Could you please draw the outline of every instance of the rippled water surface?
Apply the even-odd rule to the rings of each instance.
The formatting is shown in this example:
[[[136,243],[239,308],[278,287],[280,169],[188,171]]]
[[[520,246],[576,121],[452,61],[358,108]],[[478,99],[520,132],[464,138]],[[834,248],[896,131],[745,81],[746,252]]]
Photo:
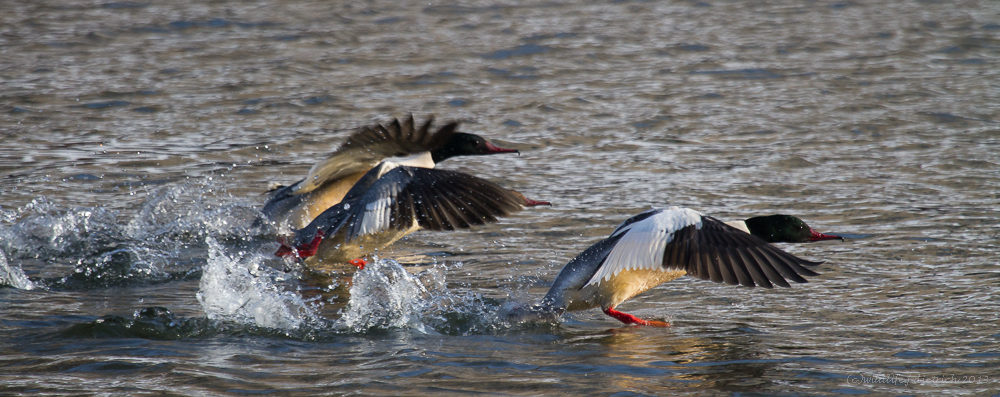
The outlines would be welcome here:
[[[1000,339],[997,290],[1000,183],[1000,3],[988,1],[617,1],[588,5],[565,2],[351,2],[305,1],[121,2],[40,0],[0,3],[0,284],[0,394],[352,394],[502,393],[516,395],[990,395],[1000,388]],[[462,121],[462,128],[521,151],[522,155],[452,159],[442,167],[473,173],[556,205],[526,210],[495,224],[469,231],[413,234],[352,279],[311,280],[271,255],[278,243],[250,225],[270,186],[294,182],[356,127],[410,114]],[[562,265],[635,212],[667,204],[690,207],[727,221],[775,213],[799,215],[819,231],[874,235],[842,241],[783,246],[797,255],[826,262],[811,282],[785,290],[744,289],[682,277],[622,304],[622,310],[674,323],[668,329],[625,326],[595,310],[572,313],[555,322],[509,324],[503,311],[539,299]]]

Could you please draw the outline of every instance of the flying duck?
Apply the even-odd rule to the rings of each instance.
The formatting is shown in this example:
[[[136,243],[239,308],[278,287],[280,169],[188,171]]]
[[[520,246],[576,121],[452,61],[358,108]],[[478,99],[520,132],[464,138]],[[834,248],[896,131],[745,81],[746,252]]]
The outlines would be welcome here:
[[[742,221],[725,222],[729,225],[760,238],[768,243],[783,242],[796,243],[837,239],[844,240],[844,236],[832,234],[825,234],[817,232],[807,225],[804,221],[797,217],[789,215],[778,214],[774,215],[753,217]]]
[[[275,255],[303,257],[308,267],[334,267],[347,262],[363,270],[365,262],[359,258],[380,249],[417,230],[454,230],[497,221],[497,217],[506,216],[527,207],[551,204],[547,202],[528,199],[519,192],[506,189],[492,182],[460,172],[408,166],[386,161],[368,171],[347,193],[342,201],[326,210],[305,227],[295,231],[290,241],[284,242]]]
[[[500,153],[520,153],[516,150],[503,148],[492,144],[480,136],[456,131],[458,123],[453,121],[432,132],[433,115],[419,127],[415,126],[413,116],[411,115],[401,123],[396,119],[386,125],[379,124],[363,127],[353,134],[327,159],[313,166],[305,178],[291,185],[277,188],[262,210],[263,217],[278,225],[288,224],[293,228],[304,228],[319,214],[341,201],[346,193],[373,167],[388,159],[395,163],[416,167],[433,168],[435,164],[451,157],[465,155],[484,155]]]
[[[552,286],[539,305],[531,309],[535,313],[560,313],[600,307],[608,315],[626,324],[669,326],[667,323],[642,319],[616,310],[618,305],[636,295],[661,284],[685,275],[727,284],[771,288],[775,285],[789,287],[788,280],[800,283],[808,282],[803,276],[815,276],[819,274],[805,267],[823,263],[803,260],[776,247],[759,238],[691,209],[671,207],[650,210],[629,218],[607,238],[591,246],[566,265],[557,276]]]

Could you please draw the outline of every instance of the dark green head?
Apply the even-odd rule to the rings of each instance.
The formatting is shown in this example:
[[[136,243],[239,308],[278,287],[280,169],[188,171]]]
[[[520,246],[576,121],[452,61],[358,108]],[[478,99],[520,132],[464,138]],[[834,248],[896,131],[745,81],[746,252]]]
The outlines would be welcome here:
[[[804,221],[791,215],[775,215],[755,217],[746,220],[745,223],[751,234],[771,243],[776,242],[803,242],[836,239],[844,239],[836,235],[826,235],[812,230]]]
[[[473,134],[459,132],[455,132],[447,142],[437,149],[431,151],[432,156],[432,160],[436,163],[455,156],[470,155],[484,155],[500,153],[520,153],[516,150],[501,148],[490,143],[485,139],[480,136]]]

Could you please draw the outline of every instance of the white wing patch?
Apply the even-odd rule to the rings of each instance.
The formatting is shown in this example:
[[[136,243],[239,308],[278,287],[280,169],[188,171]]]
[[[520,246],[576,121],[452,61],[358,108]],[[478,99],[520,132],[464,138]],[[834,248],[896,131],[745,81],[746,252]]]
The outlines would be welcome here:
[[[726,222],[724,223],[728,225],[738,229],[746,233],[750,234],[750,232],[747,226],[746,225],[745,221],[729,221],[731,222]]]
[[[665,247],[673,238],[675,232],[687,226],[694,225],[700,229],[702,213],[686,208],[671,207],[654,215],[616,231],[615,235],[625,233],[620,239],[605,259],[601,266],[585,286],[598,285],[603,281],[607,281],[624,271],[644,269],[667,271],[662,266],[663,254]]]
[[[373,201],[366,204],[365,209],[362,215],[360,235],[374,234],[388,229],[391,224],[392,206],[396,199],[402,187],[400,186],[393,186],[393,188],[384,195]]]
[[[389,207],[394,197],[386,196],[367,204],[362,219],[360,231],[360,235],[364,235],[376,233],[384,230],[389,226],[390,214]]]

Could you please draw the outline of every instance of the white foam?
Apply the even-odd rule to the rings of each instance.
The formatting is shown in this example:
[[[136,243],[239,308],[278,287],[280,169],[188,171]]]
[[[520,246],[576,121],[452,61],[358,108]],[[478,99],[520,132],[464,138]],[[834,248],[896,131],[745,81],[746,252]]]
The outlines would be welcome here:
[[[208,259],[204,268],[197,297],[210,319],[252,324],[263,327],[285,330],[296,330],[306,321],[316,316],[310,307],[295,293],[282,290],[278,283],[287,276],[262,264],[265,258],[259,254],[242,252],[234,253],[226,252],[225,248],[213,238],[209,237],[205,239],[208,245]]]
[[[420,279],[406,271],[399,263],[393,260],[377,259],[369,263],[364,270],[359,271],[354,275],[350,293],[350,300],[340,320],[341,326],[355,332],[361,332],[374,328],[407,328],[426,333],[433,331],[422,322],[422,317],[431,302],[432,294]]]
[[[338,316],[324,318],[323,301],[318,298],[304,299],[298,291],[302,281],[295,279],[299,274],[284,272],[271,267],[275,261],[272,244],[244,244],[258,237],[249,226],[257,211],[251,203],[216,201],[202,187],[185,185],[161,188],[153,191],[135,210],[112,211],[102,207],[64,209],[39,199],[15,211],[0,211],[0,256],[8,253],[14,258],[43,257],[77,262],[74,269],[83,279],[97,285],[158,280],[190,270],[193,262],[205,257],[197,298],[210,319],[282,330],[356,333],[377,329],[403,329],[426,333],[441,332],[476,332],[493,327],[495,310],[481,295],[465,288],[449,290],[444,278],[450,267],[462,266],[458,263],[427,266],[412,274],[395,260],[376,259],[363,270],[353,274],[349,300]],[[44,284],[32,283],[19,266],[10,264],[4,255],[0,257],[0,284],[22,289],[45,288]]]
[[[10,223],[9,227],[0,227],[0,245],[17,258],[31,255],[35,257],[66,256],[68,246],[71,250],[94,245],[102,238],[113,238],[115,234],[115,213],[100,207],[79,207],[62,210],[42,199],[36,199],[21,208],[3,214],[4,223]]]
[[[128,238],[137,240],[160,239],[164,236],[179,237],[187,235],[199,237],[211,235],[229,235],[246,233],[258,211],[253,204],[239,200],[235,201],[212,195],[210,186],[200,186],[189,184],[176,185],[152,190],[145,199],[120,228],[122,234]]]
[[[8,262],[5,255],[1,249],[0,251],[0,286],[10,286],[14,288],[25,290],[31,290],[37,288],[37,287],[25,274],[19,266],[11,266]]]

